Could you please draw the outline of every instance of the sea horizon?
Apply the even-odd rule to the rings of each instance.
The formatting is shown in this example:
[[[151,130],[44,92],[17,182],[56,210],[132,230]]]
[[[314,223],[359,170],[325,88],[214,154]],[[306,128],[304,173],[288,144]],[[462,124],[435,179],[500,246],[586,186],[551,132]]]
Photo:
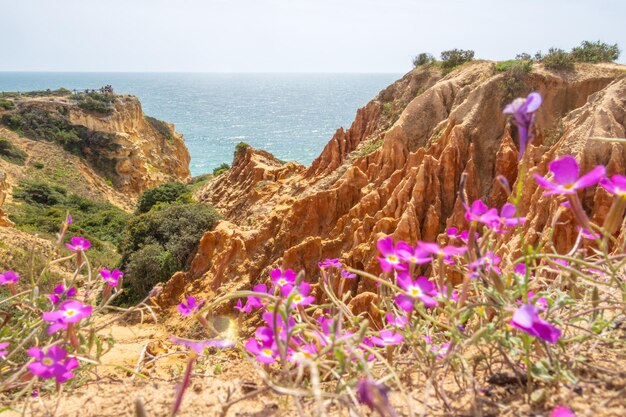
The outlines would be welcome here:
[[[316,158],[338,128],[348,128],[354,119],[357,110],[368,102],[393,81],[401,77],[400,73],[346,73],[296,72],[292,73],[266,72],[99,72],[67,71],[0,71],[0,91],[13,91],[20,92],[64,88],[72,90],[96,89],[109,83],[117,94],[132,94],[140,99],[145,114],[174,124],[177,131],[183,134],[191,156],[190,168],[193,176],[209,173],[223,163],[231,163],[236,143],[243,142],[272,153],[281,160],[298,162],[308,165]]]

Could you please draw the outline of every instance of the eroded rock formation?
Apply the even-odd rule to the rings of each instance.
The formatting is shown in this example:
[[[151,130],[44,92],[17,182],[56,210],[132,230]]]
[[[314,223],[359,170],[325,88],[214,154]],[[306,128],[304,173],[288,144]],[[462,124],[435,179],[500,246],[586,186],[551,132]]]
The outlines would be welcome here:
[[[9,220],[7,215],[2,209],[5,200],[8,192],[8,183],[6,180],[6,174],[0,170],[0,227],[10,227],[14,224]]]
[[[390,235],[409,242],[437,240],[448,226],[464,227],[463,209],[458,194],[461,175],[467,174],[466,193],[471,200],[481,198],[491,205],[499,207],[506,201],[506,195],[496,181],[496,175],[504,175],[511,184],[524,180],[522,211],[529,217],[524,232],[533,241],[537,241],[557,208],[554,199],[545,199],[530,178],[533,173],[546,173],[548,161],[555,157],[569,152],[582,160],[582,170],[587,170],[596,164],[607,164],[610,173],[625,172],[625,150],[623,145],[593,141],[594,136],[625,137],[626,82],[622,67],[615,65],[580,65],[574,73],[558,74],[548,72],[538,65],[523,80],[526,92],[539,91],[545,100],[537,115],[535,139],[524,158],[526,177],[519,178],[518,153],[516,132],[508,126],[501,110],[511,98],[504,87],[503,78],[490,62],[475,62],[445,75],[433,68],[415,69],[384,91],[357,113],[356,120],[348,130],[339,129],[308,170],[295,164],[281,165],[269,154],[251,149],[236,157],[231,170],[208,183],[198,194],[201,199],[215,205],[226,218],[203,236],[190,270],[176,274],[161,294],[162,305],[177,302],[184,291],[210,299],[221,293],[243,288],[265,279],[270,268],[278,266],[305,271],[314,281],[317,273],[316,261],[328,257],[337,257],[357,268],[378,272],[375,243],[381,236]],[[591,215],[600,221],[611,201],[603,190],[591,188],[584,194],[584,205]],[[571,244],[576,229],[566,218],[556,232],[559,249],[567,249]],[[372,286],[356,279],[353,290],[366,291]]]

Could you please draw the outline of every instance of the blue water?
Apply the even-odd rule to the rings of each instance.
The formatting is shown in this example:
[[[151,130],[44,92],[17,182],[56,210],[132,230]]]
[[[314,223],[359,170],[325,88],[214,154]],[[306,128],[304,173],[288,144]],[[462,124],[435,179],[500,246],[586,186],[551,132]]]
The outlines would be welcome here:
[[[193,176],[208,172],[223,162],[231,163],[235,145],[242,141],[271,152],[279,159],[310,164],[340,126],[348,127],[354,118],[356,110],[364,105],[382,89],[398,78],[401,74],[215,74],[169,73],[21,73],[0,72],[0,91],[25,91],[64,88],[81,90],[111,84],[116,92],[136,95],[141,100],[145,114],[176,124],[176,130],[183,134],[191,155],[191,169]]]

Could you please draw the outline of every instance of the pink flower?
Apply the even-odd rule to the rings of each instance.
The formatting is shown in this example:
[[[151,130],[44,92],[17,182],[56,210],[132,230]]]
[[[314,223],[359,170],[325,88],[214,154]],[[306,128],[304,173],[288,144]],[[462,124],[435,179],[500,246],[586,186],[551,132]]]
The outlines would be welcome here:
[[[534,176],[538,184],[547,190],[543,195],[551,195],[555,194],[566,195],[572,195],[576,194],[578,190],[597,184],[605,175],[605,167],[601,165],[595,167],[585,175],[580,177],[579,166],[575,158],[569,155],[565,155],[559,159],[552,161],[549,165],[549,169],[553,176],[553,181],[549,180],[537,174]]]
[[[66,300],[60,304],[58,309],[53,311],[43,313],[42,316],[43,320],[53,323],[48,330],[48,334],[54,333],[62,329],[66,329],[68,324],[78,323],[81,319],[89,317],[91,315],[93,308],[91,305],[86,305],[79,301],[75,300]]]
[[[118,285],[119,279],[123,277],[124,273],[120,271],[117,269],[112,270],[114,271],[110,271],[106,269],[100,270],[100,274],[103,279],[108,285],[112,287],[116,287]]]
[[[610,180],[608,178],[604,178],[600,181],[600,185],[604,188],[610,193],[623,199],[626,199],[626,176],[618,175],[613,175]]]
[[[19,280],[20,278],[19,274],[11,270],[8,270],[0,275],[0,285],[16,284]]]
[[[410,264],[417,265],[427,263],[432,261],[432,257],[427,253],[418,247],[419,248],[414,248],[404,242],[398,242],[396,247],[396,251],[398,255],[402,261]]]
[[[527,145],[533,137],[529,134],[534,121],[535,113],[542,104],[542,98],[540,94],[536,92],[532,92],[525,98],[517,98],[511,103],[506,106],[503,111],[504,114],[509,114],[513,116],[513,123],[517,126],[519,134],[519,140],[520,146],[519,159],[521,159],[525,151]]]
[[[495,271],[497,274],[501,274],[501,270],[498,266],[501,260],[501,258],[497,255],[491,251],[488,251],[480,258],[475,261],[469,265],[471,271],[471,275],[474,279],[478,274],[477,268],[482,267],[487,272]]]
[[[406,265],[401,262],[401,258],[397,251],[397,247],[394,247],[393,240],[392,236],[388,236],[377,241],[377,247],[382,257],[378,257],[381,268],[384,272],[389,272],[393,269],[403,271],[407,269]]]
[[[397,305],[405,311],[409,312],[413,310],[414,306],[415,300],[420,300],[427,307],[435,307],[438,303],[433,297],[435,294],[434,284],[425,277],[418,277],[418,280],[413,281],[408,273],[403,273],[398,276],[398,285],[408,294],[400,294],[396,296],[395,301]]]
[[[454,263],[453,257],[463,254],[467,251],[467,247],[464,246],[458,247],[452,245],[448,245],[444,247],[440,247],[437,243],[421,242],[421,241],[417,243],[417,248],[429,254],[434,255],[444,260],[448,263]]]
[[[196,341],[187,339],[180,338],[173,336],[169,339],[174,343],[180,344],[193,350],[199,355],[203,353],[205,349],[209,347],[213,347],[221,349],[235,346],[235,343],[231,341],[214,339],[200,341]]]
[[[66,247],[75,252],[79,252],[88,250],[91,246],[91,242],[88,240],[84,238],[79,236],[75,236],[70,239],[70,243],[66,243]]]
[[[55,378],[60,383],[64,382],[74,377],[74,375],[71,371],[79,366],[78,361],[74,358],[67,358],[67,351],[53,344],[46,352],[37,347],[28,348],[27,354],[36,360],[27,365],[31,374],[47,379]]]
[[[0,343],[0,358],[4,358],[8,353],[9,342],[4,342]]]
[[[53,290],[53,294],[49,294],[48,296],[53,305],[57,305],[61,300],[61,298],[71,298],[76,296],[77,292],[75,287],[71,287],[66,289],[62,283],[59,283]]]
[[[404,341],[404,337],[399,333],[395,332],[391,330],[381,330],[379,333],[379,337],[373,336],[372,341],[375,345],[379,346],[383,346],[396,345],[401,343]]]
[[[342,264],[338,258],[335,258],[331,259],[326,259],[322,262],[318,262],[318,267],[321,269],[325,269],[334,268],[338,269],[342,268]]]
[[[197,303],[194,296],[188,296],[185,304],[183,300],[177,307],[179,311],[183,317],[188,316],[196,312],[200,308],[204,301]]]
[[[272,270],[270,274],[273,283],[276,287],[281,288],[294,285],[297,275],[293,270],[289,269],[285,270],[284,273],[281,269],[277,268]]]
[[[559,339],[561,335],[561,331],[544,320],[539,317],[538,313],[539,309],[535,305],[528,304],[520,307],[515,311],[510,322],[511,325],[531,335],[551,343],[556,343]]]
[[[274,363],[278,355],[278,350],[273,338],[273,331],[267,327],[259,327],[255,333],[255,337],[248,340],[245,345],[246,349],[255,356],[258,362],[267,364]]]
[[[580,234],[585,238],[591,240],[596,240],[601,238],[601,235],[597,233],[594,233],[590,231],[579,226],[577,226],[577,229]]]
[[[502,226],[512,227],[516,227],[523,224],[527,218],[515,215],[517,211],[516,206],[511,203],[505,203],[501,209],[500,214],[500,227],[495,230],[498,232],[502,232]]]
[[[386,320],[389,325],[394,326],[398,328],[404,328],[408,322],[408,320],[406,317],[399,315],[394,315],[393,313],[389,312],[384,316]]]
[[[298,364],[308,361],[312,360],[317,353],[317,349],[314,343],[299,345],[297,349],[289,349],[288,352],[287,359],[291,362]]]
[[[466,214],[465,212],[465,217],[468,222],[475,222],[484,224],[488,227],[492,228],[500,223],[500,217],[499,217],[496,209],[492,208],[491,209],[481,200],[477,200],[472,203],[471,207],[466,205],[465,206]]]
[[[564,406],[558,406],[553,409],[553,410],[550,416],[551,417],[576,417],[572,410]]]
[[[73,222],[73,216],[72,218],[71,214],[68,214],[65,222],[67,225],[71,225]]]
[[[430,350],[437,358],[437,359],[441,359],[446,356],[448,352],[451,345],[450,343],[446,343],[439,346],[432,346]]]
[[[291,305],[296,307],[301,306],[305,306],[309,305],[315,301],[315,297],[309,295],[311,287],[309,283],[305,281],[302,281],[295,290],[295,295],[291,298],[292,302]],[[291,297],[292,289],[293,288],[285,287],[282,290],[282,295],[285,297]]]

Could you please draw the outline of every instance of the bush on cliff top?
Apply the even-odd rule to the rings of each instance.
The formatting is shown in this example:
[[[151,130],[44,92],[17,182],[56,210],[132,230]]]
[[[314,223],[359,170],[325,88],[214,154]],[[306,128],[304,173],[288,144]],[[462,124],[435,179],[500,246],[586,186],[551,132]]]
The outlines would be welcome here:
[[[456,67],[470,61],[474,60],[474,50],[469,50],[453,49],[451,50],[443,51],[441,54],[441,65],[444,70],[451,70]]]
[[[593,42],[587,41],[582,41],[581,45],[572,49],[571,54],[574,60],[578,62],[598,63],[601,62],[615,62],[619,57],[621,52],[617,44],[610,45],[600,41]]]
[[[550,48],[547,54],[542,57],[541,61],[546,69],[553,70],[557,70],[568,71],[574,69],[574,60],[571,54],[561,49],[557,48]]]
[[[72,98],[78,103],[79,107],[85,110],[108,115],[112,113],[114,109],[113,104],[115,98],[114,94],[97,92],[80,93],[73,95]]]
[[[433,63],[435,59],[432,54],[428,53],[421,53],[414,57],[412,62],[414,66],[414,67],[418,67],[426,65]]]
[[[207,231],[211,229],[219,217],[218,213],[209,205],[197,203],[162,205],[147,213],[142,214],[131,219],[124,230],[119,248],[122,259],[119,266],[126,271],[124,286],[127,292],[124,301],[128,302],[141,299],[159,282],[163,282],[170,278],[175,271],[182,270],[187,266],[195,252],[200,237]]]

